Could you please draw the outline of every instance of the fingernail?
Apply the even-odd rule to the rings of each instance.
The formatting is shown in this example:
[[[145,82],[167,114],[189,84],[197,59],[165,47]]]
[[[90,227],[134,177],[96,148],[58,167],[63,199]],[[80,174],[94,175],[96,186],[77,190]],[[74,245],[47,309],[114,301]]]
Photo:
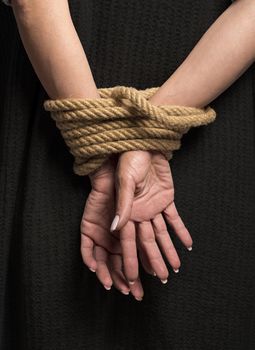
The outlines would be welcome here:
[[[157,276],[155,272],[153,272],[153,276]]]
[[[179,272],[179,269],[173,269],[174,272],[177,273]]]
[[[96,272],[94,271],[96,270],[90,267],[89,268],[92,272]]]
[[[110,231],[114,231],[116,228],[118,224],[120,216],[118,215],[116,215],[113,220],[110,228]]]
[[[138,301],[142,301],[144,299],[142,298],[136,297],[134,298]]]
[[[168,280],[166,278],[165,280],[161,280],[162,283],[165,284],[166,284]]]
[[[192,250],[192,246],[190,247],[186,248],[190,251]]]
[[[121,290],[121,292],[125,295],[129,295],[129,291],[127,291]]]
[[[110,290],[111,288],[111,286],[108,286],[104,285],[104,287],[106,290]]]
[[[129,281],[129,284],[132,285],[136,282],[134,281]]]

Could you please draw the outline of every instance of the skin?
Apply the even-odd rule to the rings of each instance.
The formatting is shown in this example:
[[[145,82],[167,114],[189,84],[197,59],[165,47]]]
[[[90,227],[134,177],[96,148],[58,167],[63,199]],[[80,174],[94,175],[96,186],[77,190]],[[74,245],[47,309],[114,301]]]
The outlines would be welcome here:
[[[107,290],[113,285],[121,291],[128,292],[129,288],[134,296],[138,298],[143,296],[143,289],[138,274],[137,245],[140,259],[145,270],[152,275],[155,273],[161,279],[162,283],[166,283],[168,276],[168,270],[159,249],[159,246],[173,269],[178,270],[180,266],[180,260],[169,235],[162,214],[163,210],[166,220],[186,247],[192,246],[192,238],[177,212],[174,202],[174,187],[169,165],[165,157],[158,152],[149,152],[133,151],[129,160],[130,152],[125,152],[120,156],[117,166],[117,172],[129,170],[133,178],[125,176],[124,181],[120,180],[117,186],[120,195],[119,202],[128,220],[122,229],[115,235],[121,243],[121,252],[118,243],[109,241],[110,236],[112,241],[114,236],[109,235],[109,230],[111,219],[114,214],[116,162],[108,162],[91,176],[92,190],[86,202],[81,224],[82,240],[81,251],[84,263],[97,273],[98,278],[104,285]],[[122,259],[115,257],[119,261],[118,266],[123,267],[124,276],[120,270],[119,274],[131,281],[129,285],[122,280],[116,280],[115,276],[110,273],[112,266],[111,262],[113,255],[108,253],[112,251],[116,247],[115,253],[122,253]],[[101,254],[100,261],[95,257],[95,251],[99,251],[94,241],[100,241],[100,250]],[[139,167],[137,172],[137,162]],[[136,188],[134,192],[133,184]]]
[[[93,217],[102,222],[100,230],[107,233],[108,243],[104,241],[92,230],[86,229],[81,236],[81,251],[85,264],[95,269],[100,281],[109,288],[112,282],[120,289],[129,290],[140,301],[144,293],[138,276],[137,248],[143,266],[148,272],[156,269],[161,279],[168,276],[162,257],[158,252],[156,260],[154,255],[159,246],[171,245],[171,241],[159,243],[157,229],[151,222],[157,221],[161,231],[166,233],[163,228],[162,213],[170,224],[175,221],[174,231],[187,247],[193,242],[174,205],[174,191],[170,168],[158,152],[131,151],[122,153],[117,163],[110,172],[106,163],[98,171],[98,175],[102,170],[106,175],[97,177],[97,172],[91,174],[92,192],[90,202],[96,192],[94,201],[103,206],[98,213],[94,206],[85,205],[81,227],[81,231],[88,217]],[[202,107],[208,104],[229,87],[254,62],[255,56],[255,2],[251,0],[235,0],[208,29],[184,61],[170,77],[150,99],[151,103],[157,105],[170,104]],[[80,98],[100,98],[83,48],[73,25],[66,0],[32,0],[13,0],[13,9],[23,43],[33,66],[43,86],[51,98],[75,97]],[[105,216],[103,222],[101,212],[106,210],[110,202],[104,198],[113,198],[113,187],[116,191],[115,206],[115,214],[119,216],[119,221],[113,233],[114,237],[120,238],[120,246],[116,249],[116,241],[112,242],[112,237],[109,233],[110,223]],[[166,249],[163,253],[173,267],[179,266],[178,256],[174,248]],[[102,187],[106,180],[112,192],[106,194],[97,189]],[[148,216],[143,217],[145,198],[149,199]],[[118,283],[114,277],[118,273],[123,281]],[[128,285],[127,281],[136,279],[134,284]],[[160,179],[161,188],[156,188],[158,179]],[[134,165],[138,163],[145,165],[138,168]],[[164,198],[168,198],[168,202],[160,203]],[[157,189],[161,195],[157,198]]]
[[[114,214],[115,208],[114,204],[115,196],[115,177],[116,159],[110,159],[106,164],[93,174],[90,175],[92,189],[86,202],[81,224],[81,238],[81,252],[84,262],[91,270],[95,272],[98,278],[108,291],[113,284],[118,289],[124,294],[129,294],[130,290],[136,299],[140,300],[143,295],[143,289],[139,277],[135,284],[129,286],[124,275],[122,270],[123,266],[120,241],[113,236],[109,234],[109,230],[111,219]],[[95,244],[96,240],[101,244]]]

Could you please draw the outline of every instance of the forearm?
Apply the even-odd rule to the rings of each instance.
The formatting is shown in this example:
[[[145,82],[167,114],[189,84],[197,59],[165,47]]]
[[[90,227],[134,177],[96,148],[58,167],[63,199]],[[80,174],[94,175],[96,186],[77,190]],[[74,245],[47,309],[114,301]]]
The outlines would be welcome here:
[[[255,0],[236,0],[212,25],[206,32],[188,56],[178,68],[150,100],[154,104],[170,104],[203,107],[207,105],[231,85],[255,60]]]
[[[12,5],[21,38],[27,53],[37,75],[48,94],[51,99],[72,97],[77,98],[95,98],[99,96],[86,56],[73,24],[70,14],[67,0],[23,0],[25,1],[12,0]]]

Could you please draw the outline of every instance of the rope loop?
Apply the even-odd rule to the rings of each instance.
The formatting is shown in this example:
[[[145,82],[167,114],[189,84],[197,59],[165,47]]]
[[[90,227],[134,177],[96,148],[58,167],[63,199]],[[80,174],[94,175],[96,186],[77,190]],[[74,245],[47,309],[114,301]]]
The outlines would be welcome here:
[[[86,175],[100,167],[105,160],[112,154],[133,150],[157,150],[162,152],[169,161],[172,157],[173,151],[179,149],[181,145],[180,141],[183,134],[187,133],[190,128],[208,124],[214,121],[216,117],[215,111],[209,105],[203,109],[192,107],[173,105],[154,105],[149,102],[149,98],[159,89],[155,87],[139,90],[133,87],[121,86],[114,87],[98,89],[100,98],[94,99],[89,98],[85,99],[67,98],[67,99],[45,100],[44,105],[45,110],[51,112],[51,116],[59,129],[74,159],[73,170],[78,176]]]

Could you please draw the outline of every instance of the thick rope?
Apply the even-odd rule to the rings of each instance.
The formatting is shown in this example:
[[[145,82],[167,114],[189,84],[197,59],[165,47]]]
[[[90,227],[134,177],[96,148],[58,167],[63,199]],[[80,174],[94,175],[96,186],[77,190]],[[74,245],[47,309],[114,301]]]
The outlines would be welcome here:
[[[157,87],[139,90],[132,87],[120,86],[97,89],[101,98],[93,99],[76,99],[70,98],[66,99],[48,100],[44,102],[44,109],[50,112],[74,158],[73,170],[78,175],[86,175],[100,167],[110,154],[133,150],[158,150],[165,154],[169,161],[172,157],[172,152],[180,148],[182,135],[186,133],[190,128],[208,124],[214,121],[216,117],[215,111],[209,106],[203,109],[191,107],[172,105],[164,105],[156,106],[147,101],[158,89]]]

